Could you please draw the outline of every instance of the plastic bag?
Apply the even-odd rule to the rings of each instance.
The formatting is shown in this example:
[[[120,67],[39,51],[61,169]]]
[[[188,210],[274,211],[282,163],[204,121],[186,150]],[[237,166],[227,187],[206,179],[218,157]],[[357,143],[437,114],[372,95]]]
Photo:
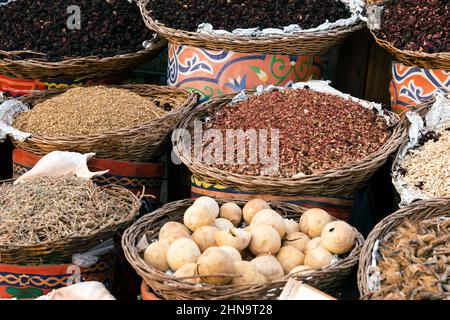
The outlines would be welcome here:
[[[72,262],[76,265],[83,268],[87,268],[93,265],[98,261],[100,256],[104,255],[114,250],[114,242],[112,238],[106,241],[86,252],[82,253],[77,253],[72,256]]]
[[[28,181],[34,178],[41,177],[50,177],[72,175],[83,178],[89,179],[95,176],[106,174],[109,170],[95,172],[91,172],[88,168],[87,164],[88,160],[95,156],[95,153],[80,154],[75,152],[53,151],[40,159],[32,169],[20,177],[15,182],[15,184],[25,181]]]
[[[3,142],[9,134],[19,141],[24,141],[32,134],[22,132],[12,127],[14,116],[17,113],[23,112],[28,110],[27,106],[21,102],[17,100],[7,100],[0,104],[0,142]]]
[[[55,290],[46,295],[40,297],[35,300],[116,300],[106,288],[102,283],[95,281],[88,281],[79,283],[66,287]]]

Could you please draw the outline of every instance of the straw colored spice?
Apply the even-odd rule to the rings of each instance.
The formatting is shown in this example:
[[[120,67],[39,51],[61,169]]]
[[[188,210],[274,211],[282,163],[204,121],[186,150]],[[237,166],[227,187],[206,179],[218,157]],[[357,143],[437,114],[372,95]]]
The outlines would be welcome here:
[[[74,177],[60,177],[56,178],[39,178],[25,183],[0,185],[0,245],[30,245],[69,238],[76,236],[85,236],[93,234],[101,230],[115,225],[127,219],[134,200],[125,196],[118,196],[95,185],[92,181]]]
[[[73,136],[94,134],[132,127],[159,118],[167,113],[172,107],[166,103],[163,107],[158,100],[151,100],[126,89],[110,88],[99,86],[93,87],[77,87],[57,96],[37,104],[30,111],[17,115],[13,125],[20,130],[36,135],[49,136]]]
[[[431,197],[442,197],[450,195],[450,128],[434,132],[429,132],[421,141],[422,145],[415,149],[410,150],[402,162],[400,172],[404,174],[404,180],[409,186],[414,186],[426,194]]]
[[[450,286],[448,258],[450,250],[450,216],[440,218],[434,218],[416,223],[407,220],[393,232],[381,243],[379,252],[381,257],[378,266],[381,272],[381,280],[380,289],[373,293],[372,299],[397,299],[401,300],[410,299],[418,300],[425,299],[450,299]]]

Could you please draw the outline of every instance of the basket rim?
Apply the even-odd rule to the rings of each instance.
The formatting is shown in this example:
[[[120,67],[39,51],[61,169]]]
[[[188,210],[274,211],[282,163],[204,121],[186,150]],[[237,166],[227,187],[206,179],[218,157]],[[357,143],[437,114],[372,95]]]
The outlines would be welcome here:
[[[94,233],[87,235],[79,236],[81,235],[75,235],[60,239],[32,244],[33,245],[15,244],[0,244],[0,258],[2,251],[23,250],[37,249],[42,250],[46,248],[52,249],[55,246],[67,246],[81,242],[88,242],[99,237],[103,237],[116,232],[133,221],[138,214],[141,206],[140,198],[127,189],[117,185],[107,185],[98,187],[105,190],[111,190],[113,193],[127,195],[133,200],[133,204],[129,206],[131,208],[126,219],[107,227],[103,227]],[[8,180],[0,181],[0,183],[13,183],[13,178]]]
[[[396,60],[397,59],[406,66],[417,66],[428,69],[426,65],[422,65],[427,62],[419,62],[418,64],[414,64],[406,60],[402,56],[402,55],[406,56],[410,58],[422,59],[433,60],[450,68],[450,51],[438,52],[432,53],[428,53],[417,51],[402,49],[396,47],[389,41],[379,38],[375,33],[373,28],[367,22],[367,27],[374,38],[379,45],[383,47],[395,56]],[[366,7],[381,4],[386,2],[390,0],[366,0]],[[366,14],[371,11],[366,10]],[[368,13],[368,17],[370,20],[370,16]]]
[[[151,90],[154,89],[160,89],[165,91],[160,94],[180,95],[184,95],[185,99],[181,105],[159,118],[142,123],[133,126],[86,135],[60,136],[52,136],[32,135],[25,141],[35,141],[56,142],[61,143],[65,141],[72,142],[74,139],[79,140],[87,140],[101,138],[106,138],[109,136],[115,136],[122,133],[131,133],[145,129],[159,122],[170,118],[179,112],[187,108],[192,108],[192,102],[196,99],[197,95],[186,90],[168,86],[161,86],[148,84],[126,85],[105,85],[101,84],[99,85],[85,85],[77,86],[77,88],[81,87],[83,88],[96,86],[100,86],[108,88],[114,88],[130,90],[134,88],[142,88]],[[49,92],[43,91],[45,92],[37,92],[22,96],[18,100],[33,98],[35,96],[45,95]],[[50,94],[54,93],[57,95],[61,94],[73,88],[70,87],[50,91]],[[154,96],[159,95],[155,91]],[[49,99],[54,97],[53,94]],[[12,136],[11,140],[15,140]]]
[[[314,40],[323,37],[328,37],[330,33],[335,33],[336,35],[350,33],[363,28],[365,23],[359,18],[356,23],[349,26],[339,26],[324,30],[298,32],[290,34],[273,34],[266,36],[260,36],[256,37],[237,35],[215,35],[207,33],[201,33],[194,31],[188,31],[169,27],[153,18],[146,6],[149,0],[138,0],[137,3],[145,22],[150,29],[165,37],[176,35],[180,39],[182,38],[189,41],[201,41],[206,45],[200,45],[201,47],[206,46],[207,42],[212,42],[218,46],[219,42],[221,47],[226,51],[228,43],[236,43],[241,42],[241,46],[248,46],[244,42],[252,41],[251,46],[258,45],[268,45],[276,43],[280,41],[286,42],[289,41],[295,41],[296,39],[307,40]],[[258,52],[262,50],[260,49],[252,47],[253,52]]]
[[[372,230],[367,237],[361,250],[357,273],[358,287],[360,294],[364,299],[375,291],[370,291],[367,287],[367,272],[371,265],[373,247],[377,241],[385,239],[383,237],[380,239],[381,236],[395,228],[404,221],[405,218],[410,217],[414,217],[419,220],[425,209],[434,209],[434,212],[428,214],[432,216],[437,215],[443,215],[440,213],[436,213],[435,210],[438,210],[444,206],[448,207],[450,210],[450,197],[443,197],[439,198],[435,198],[424,200],[418,200],[409,205],[398,210],[381,220]]]
[[[393,122],[388,128],[392,130],[391,135],[386,142],[375,151],[363,158],[357,161],[353,161],[342,166],[317,173],[294,178],[292,177],[280,177],[258,176],[258,180],[263,184],[268,182],[277,184],[281,186],[286,184],[303,182],[307,184],[310,183],[314,184],[315,182],[310,180],[322,178],[332,178],[350,169],[359,169],[367,164],[384,155],[386,148],[394,142],[394,131],[403,129],[403,122],[399,116],[388,110],[383,110],[385,113]],[[220,176],[222,184],[227,184],[224,182],[231,182],[230,178],[244,180],[252,180],[255,176],[246,175],[234,173],[222,170],[200,163],[185,156],[184,149],[179,142],[179,136],[176,136],[173,142],[173,150],[186,166],[194,172],[199,172],[206,173],[213,172],[216,176]],[[231,102],[232,98],[240,93],[233,93],[213,98],[199,105],[194,112],[190,114],[181,121],[176,129],[186,129],[201,112],[205,112],[216,107],[221,108],[225,107]],[[246,93],[250,93],[255,90],[245,90]],[[403,137],[407,133],[403,130]],[[366,101],[361,99],[359,101]]]
[[[123,234],[121,244],[127,260],[150,287],[152,286],[148,279],[150,278],[154,281],[164,281],[164,285],[181,288],[185,290],[193,289],[197,292],[206,292],[211,289],[216,290],[219,288],[228,289],[234,289],[236,293],[242,290],[255,288],[262,289],[270,289],[275,286],[284,285],[289,278],[293,277],[293,275],[286,275],[281,278],[274,280],[262,285],[235,285],[231,284],[225,285],[209,284],[203,283],[200,288],[195,284],[191,284],[178,279],[172,275],[169,275],[148,265],[140,255],[136,245],[142,234],[134,233],[135,229],[152,223],[151,219],[157,219],[154,217],[160,215],[173,221],[172,217],[176,214],[178,210],[183,210],[194,203],[195,199],[184,199],[168,203],[151,214],[142,217],[133,223]],[[324,268],[316,269],[313,273],[309,273],[304,275],[296,274],[295,278],[305,280],[305,279],[317,277],[321,275],[340,272],[344,268],[351,268],[353,263],[357,263],[364,241],[363,237],[356,228],[352,227],[356,234],[355,246],[347,256],[336,263]],[[269,205],[276,210],[286,213],[290,212],[298,214],[302,214],[307,208],[287,203],[276,201],[268,201]],[[243,204],[248,200],[229,199],[214,199],[220,204],[232,201],[239,204]],[[333,221],[339,220],[333,217]],[[233,294],[228,292],[227,296]],[[160,227],[155,228],[160,230]]]

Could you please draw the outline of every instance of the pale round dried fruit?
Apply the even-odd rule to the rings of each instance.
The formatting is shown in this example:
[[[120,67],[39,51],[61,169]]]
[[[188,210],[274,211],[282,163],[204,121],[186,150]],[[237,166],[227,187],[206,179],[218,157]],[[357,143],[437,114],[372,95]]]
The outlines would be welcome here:
[[[228,245],[233,247],[240,251],[244,250],[249,245],[251,238],[251,233],[238,228],[234,228],[227,230],[222,230],[218,231],[215,235],[215,239],[218,246],[224,246]]]
[[[295,267],[301,265],[303,265],[305,257],[304,253],[299,250],[293,246],[288,245],[288,246],[281,247],[276,256],[277,260],[279,261],[283,268],[284,273],[287,274]]]
[[[291,219],[283,219],[285,220],[286,228],[286,234],[294,233],[295,232],[299,232],[300,230],[300,228],[299,223]]]
[[[304,264],[307,266],[314,268],[322,268],[327,266],[330,265],[333,259],[333,255],[323,247],[319,246],[311,250],[306,254]]]
[[[202,281],[213,284],[227,284],[231,282],[233,276],[236,272],[234,262],[232,258],[227,252],[222,249],[218,247],[211,247],[206,250],[200,257],[198,260],[198,272],[201,277]],[[216,275],[218,274],[222,274],[226,276],[208,277],[204,277],[207,275]]]
[[[215,234],[219,231],[216,227],[210,226],[203,226],[194,231],[191,237],[192,240],[197,244],[201,251],[202,252],[203,252],[208,248],[216,245],[215,238]]]
[[[201,254],[200,250],[197,245],[193,240],[185,238],[181,238],[174,241],[170,246],[167,252],[167,261],[171,269],[175,271],[182,267],[184,265],[188,263],[196,263]]]
[[[249,246],[249,250],[253,255],[257,256],[261,254],[276,254],[281,247],[281,238],[277,230],[270,226],[266,225],[259,225],[255,226],[252,226],[251,238]]]
[[[214,226],[215,219],[209,212],[208,208],[203,205],[199,204],[194,206],[189,207],[185,212],[184,217],[184,223],[192,232],[203,226]]]
[[[307,235],[301,232],[293,232],[295,233],[291,233],[286,236],[283,242],[283,246],[289,246],[287,245],[293,246],[305,254],[307,245],[311,240]]]
[[[321,236],[321,243],[323,247],[332,253],[337,254],[342,254],[346,253],[351,250],[354,246],[356,236],[354,231],[352,227],[347,223],[343,221],[335,221],[326,225],[323,230]]]
[[[248,261],[239,261],[235,263],[236,273],[240,275],[239,277],[234,277],[231,284],[240,285],[261,285],[267,282],[265,276],[260,273],[257,269],[255,265]]]
[[[267,225],[271,226],[277,230],[280,235],[281,239],[285,236],[286,232],[286,225],[284,220],[282,216],[280,215],[275,211],[271,209],[264,209],[256,213],[256,214],[253,218],[251,224],[251,226],[263,225]]]
[[[205,196],[201,196],[203,197],[200,197],[194,201],[193,206],[202,205],[206,206],[212,217],[215,219],[219,216],[219,206],[217,202],[213,198]]]
[[[220,208],[219,217],[222,218],[229,220],[234,226],[238,226],[242,220],[242,209],[236,204],[232,202],[230,202],[223,204]]]
[[[178,239],[183,237],[188,238],[190,237],[190,233],[188,228],[184,225],[183,224],[178,222],[171,221],[166,223],[161,227],[161,228],[159,232],[159,240],[167,240],[170,245],[174,241]]]
[[[235,248],[227,245],[218,247],[225,251],[230,255],[234,262],[242,261],[242,258],[240,252]]]
[[[219,230],[227,230],[232,229],[235,227],[232,223],[232,222],[224,218],[216,218],[215,221],[214,226]]]
[[[321,243],[321,237],[317,237],[308,242],[306,248],[305,253],[306,255],[309,251],[310,250],[314,249],[314,248],[322,246]]]
[[[159,238],[160,241],[164,241],[168,243],[169,245],[173,243],[174,241],[179,239],[182,238],[186,238],[190,239],[190,235],[187,232],[179,230],[174,230],[173,232],[169,233],[165,233],[164,236]]]
[[[198,267],[197,263],[187,263],[177,270],[174,274],[174,276],[178,278],[196,276],[198,275],[197,268]],[[190,283],[197,283],[201,282],[199,277],[196,277],[194,278],[181,279],[182,281]]]
[[[320,237],[323,229],[325,225],[332,221],[332,217],[324,210],[319,208],[313,208],[304,212],[301,217],[299,222],[300,226],[300,231],[306,234],[311,238]]]
[[[248,201],[242,210],[243,212],[243,218],[246,224],[250,225],[253,218],[256,213],[264,209],[270,209],[270,207],[267,203],[267,202],[261,199],[253,199],[249,201]]]
[[[314,269],[308,266],[302,265],[300,265],[292,269],[289,273],[291,275],[297,273],[300,275],[306,275],[310,274],[314,272]]]
[[[147,264],[151,266],[160,271],[164,272],[170,268],[167,262],[166,256],[170,245],[167,241],[157,241],[159,242],[154,242],[149,245],[146,249],[144,253],[144,259]]]
[[[258,272],[262,274],[267,279],[271,281],[276,280],[283,277],[284,273],[283,268],[279,261],[272,255],[261,255],[251,260],[251,263],[255,265]]]

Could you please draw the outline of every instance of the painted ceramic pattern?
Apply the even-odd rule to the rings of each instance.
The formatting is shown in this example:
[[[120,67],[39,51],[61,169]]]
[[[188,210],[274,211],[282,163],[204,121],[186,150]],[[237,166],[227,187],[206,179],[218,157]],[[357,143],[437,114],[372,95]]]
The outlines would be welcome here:
[[[271,85],[288,86],[295,82],[321,78],[320,57],[255,54],[240,53],[228,51],[214,51],[169,43],[168,84],[174,86],[190,90],[199,93],[203,101],[217,95],[236,92],[246,89],[253,89],[260,85]]]
[[[406,111],[411,107],[429,99],[437,92],[450,92],[450,70],[424,69],[417,67],[407,67],[400,63],[392,63],[392,80],[390,85],[391,103],[393,111],[399,113]]]

